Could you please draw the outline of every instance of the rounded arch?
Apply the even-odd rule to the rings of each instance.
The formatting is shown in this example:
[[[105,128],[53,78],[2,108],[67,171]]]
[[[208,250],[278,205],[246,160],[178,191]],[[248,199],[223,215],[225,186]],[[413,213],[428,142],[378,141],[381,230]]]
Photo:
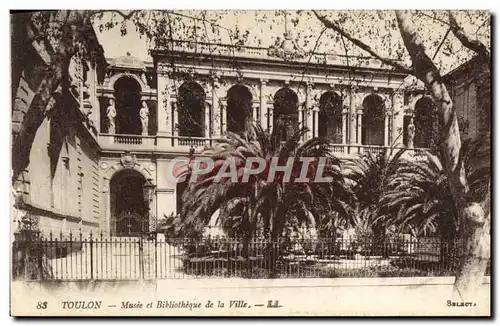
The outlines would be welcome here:
[[[364,98],[363,103],[362,134],[361,132],[361,143],[365,145],[376,145],[383,146],[384,144],[385,122],[384,124],[385,116],[385,101],[379,94],[369,94]]]
[[[251,95],[253,100],[257,100],[259,98],[259,94],[256,90],[257,87],[256,84],[252,83],[247,80],[243,79],[244,80],[237,81],[237,83],[230,87],[228,90],[233,87],[236,86],[240,86],[244,87],[249,91]]]
[[[155,181],[151,173],[147,168],[136,162],[135,162],[132,166],[126,167],[121,163],[117,163],[107,169],[105,173],[103,178],[105,182],[109,183],[113,176],[123,170],[133,170],[141,174],[149,184],[155,186]]]
[[[227,102],[227,130],[232,132],[241,133],[250,130],[253,120],[253,101],[254,99],[251,92],[248,87],[242,84],[238,84],[231,87],[227,92],[226,98]]]
[[[281,123],[282,127],[281,134],[281,139],[284,140],[288,139],[298,128],[298,112],[299,98],[296,92],[289,88],[290,87],[286,87],[278,90],[275,94],[273,100],[274,100],[273,107],[273,125],[276,126]]]
[[[434,135],[433,128],[435,121],[435,117],[434,113],[436,108],[433,100],[429,96],[425,96],[415,102],[414,111],[414,117],[415,133],[414,146],[421,148],[427,148],[431,147],[432,140]]]
[[[178,113],[178,130],[180,136],[195,137],[203,137],[205,134],[205,121],[206,99],[206,94],[204,88],[198,83],[194,81],[185,81],[179,88],[177,93]]]
[[[109,79],[108,84],[108,88],[113,89],[115,85],[116,82],[121,78],[125,77],[134,79],[139,85],[142,93],[143,92],[148,90],[151,88],[136,74],[135,74],[127,72],[123,72],[112,75]]]
[[[298,106],[299,100],[297,93],[291,89],[287,87],[278,90],[275,94],[273,98],[274,102],[274,116],[281,114],[285,115],[292,114],[296,114]]]
[[[333,91],[327,91],[320,96],[319,103],[318,135],[318,136],[327,140],[334,144],[341,144],[343,141],[343,116],[342,118],[343,101],[342,97],[337,93]]]

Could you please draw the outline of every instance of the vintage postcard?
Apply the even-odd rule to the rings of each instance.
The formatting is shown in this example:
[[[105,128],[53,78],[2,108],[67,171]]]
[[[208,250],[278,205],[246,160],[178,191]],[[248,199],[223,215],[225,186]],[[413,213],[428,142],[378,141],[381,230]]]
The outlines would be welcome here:
[[[475,11],[189,10],[60,10],[11,13],[11,227],[10,232],[11,316],[490,316],[491,80],[490,11]]]

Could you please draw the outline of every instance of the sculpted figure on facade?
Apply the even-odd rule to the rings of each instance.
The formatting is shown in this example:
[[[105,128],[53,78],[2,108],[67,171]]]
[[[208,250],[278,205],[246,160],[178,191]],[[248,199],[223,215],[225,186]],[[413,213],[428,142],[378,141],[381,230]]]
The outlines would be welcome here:
[[[149,109],[147,105],[146,101],[142,101],[142,106],[139,113],[141,121],[142,129],[142,135],[148,135],[149,115]]]
[[[108,126],[108,132],[109,134],[113,134],[116,132],[115,119],[115,118],[117,114],[116,109],[114,105],[114,100],[112,99],[109,100],[109,105],[106,112],[108,120],[109,125]]]
[[[411,118],[408,127],[408,146],[409,148],[413,148],[414,147],[415,129],[414,120],[412,116]]]

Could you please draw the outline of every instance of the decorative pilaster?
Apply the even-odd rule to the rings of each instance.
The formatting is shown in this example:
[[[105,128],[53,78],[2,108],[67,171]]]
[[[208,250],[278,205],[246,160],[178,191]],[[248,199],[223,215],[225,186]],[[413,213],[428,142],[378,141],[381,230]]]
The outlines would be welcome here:
[[[104,234],[109,236],[111,231],[110,228],[111,217],[110,206],[110,190],[108,186],[103,185],[102,187],[101,185],[101,198],[100,206],[101,214],[100,225],[99,225]]]
[[[384,108],[385,106],[384,115],[384,146],[390,146],[390,124],[391,116],[393,108],[393,97],[392,93],[383,93],[381,95],[384,100]]]
[[[170,98],[171,86],[170,80],[164,75],[158,75],[157,96],[157,119],[158,127],[157,125],[158,135],[172,136],[173,127],[172,110]]]

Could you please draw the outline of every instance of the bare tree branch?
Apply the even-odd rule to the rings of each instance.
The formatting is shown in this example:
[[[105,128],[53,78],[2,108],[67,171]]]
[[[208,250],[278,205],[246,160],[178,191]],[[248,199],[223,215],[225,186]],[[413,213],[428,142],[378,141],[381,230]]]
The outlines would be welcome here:
[[[305,77],[305,75],[309,70],[309,66],[313,56],[314,56],[316,50],[319,45],[320,41],[321,38],[327,29],[326,27],[324,28],[323,28],[321,32],[318,36],[315,42],[315,44],[313,48],[310,53],[308,60],[306,64],[306,68],[303,70],[301,78],[301,83],[302,83]]]
[[[324,25],[324,26],[333,30],[338,33],[363,50],[367,52],[372,56],[376,58],[381,61],[385,64],[393,67],[400,72],[410,74],[414,74],[412,67],[407,66],[393,59],[384,57],[380,55],[376,52],[368,45],[360,40],[356,38],[351,35],[346,31],[336,22],[330,20],[324,16],[320,14],[315,10],[312,10],[316,16]]]
[[[127,14],[122,11],[118,10],[95,10],[97,11],[92,11],[93,14],[104,13],[108,12],[113,13],[115,13],[122,17],[125,20],[129,19],[135,14],[139,12],[139,10],[132,10],[128,13]]]
[[[423,11],[418,11],[418,13],[424,16],[432,19],[445,25],[450,25],[450,23],[446,21],[435,16],[432,16],[428,14]]]
[[[448,13],[449,20],[449,24],[452,31],[455,36],[461,43],[465,47],[475,52],[488,58],[490,57],[490,53],[487,47],[480,41],[467,34],[463,28],[459,25],[455,17],[450,10]]]
[[[434,60],[439,52],[442,46],[446,40],[448,36],[451,31],[451,27],[449,27],[443,38],[435,52],[432,58]]]

